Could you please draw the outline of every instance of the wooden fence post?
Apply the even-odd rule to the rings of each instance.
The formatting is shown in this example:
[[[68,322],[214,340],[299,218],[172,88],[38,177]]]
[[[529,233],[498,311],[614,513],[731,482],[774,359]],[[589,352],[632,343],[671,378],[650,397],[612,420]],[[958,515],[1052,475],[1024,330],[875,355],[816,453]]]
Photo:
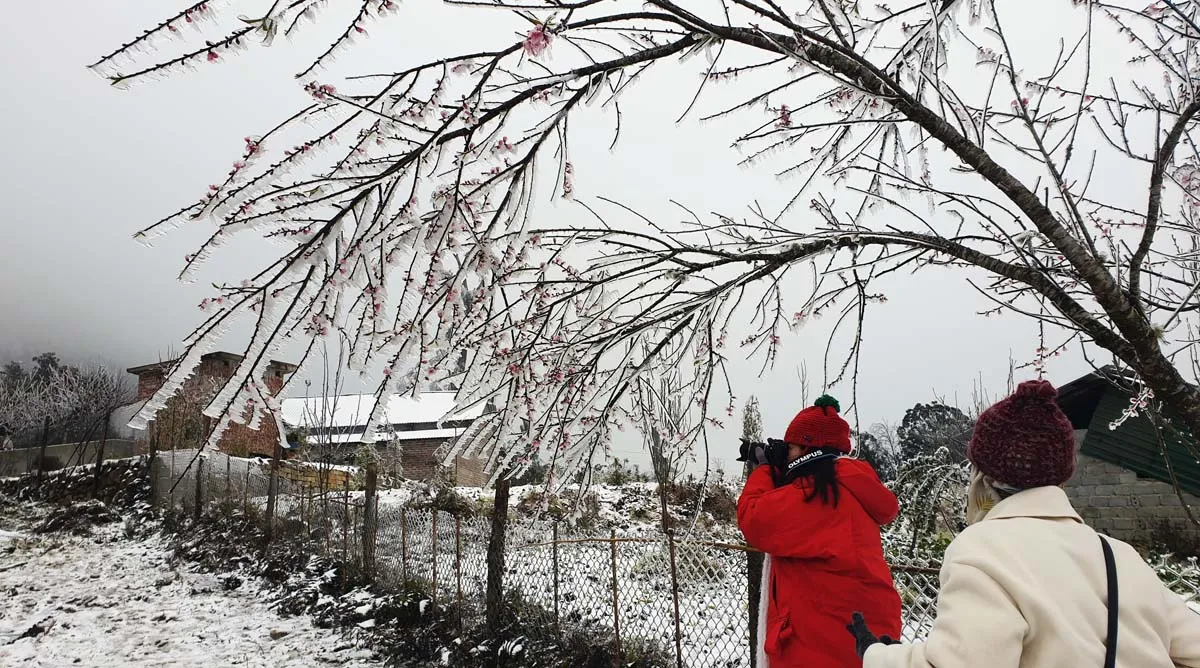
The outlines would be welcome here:
[[[369,579],[374,580],[375,564],[375,545],[377,529],[377,464],[372,461],[366,465],[364,507],[363,546],[363,569]]]
[[[676,554],[676,544],[672,534],[668,533],[667,537],[669,548],[673,603],[674,638],[675,642],[677,668],[683,668],[681,642],[681,631],[679,601],[679,587]]]
[[[157,481],[158,475],[157,469],[158,465],[157,434],[157,430],[151,426],[149,445],[148,460],[148,472],[149,478],[148,485],[149,489],[150,503],[152,507],[157,507],[158,501],[157,496],[159,489]]]
[[[402,563],[402,578],[406,586],[409,581],[408,570],[407,566],[408,556],[407,525],[407,508],[401,507],[401,541]]]
[[[349,557],[348,553],[349,541],[349,528],[351,521],[351,514],[349,492],[349,481],[347,480],[344,485],[343,494],[343,515],[342,528],[343,538],[342,545],[343,549],[342,554],[342,560],[345,564]]]
[[[203,500],[202,496],[203,480],[203,466],[205,459],[204,457],[197,457],[196,462],[195,477],[196,479],[194,505],[193,512],[195,521],[199,521],[202,511]]]
[[[250,487],[251,474],[249,465],[247,463],[244,482],[242,503],[244,516],[248,518],[249,516],[249,485]]]
[[[610,543],[612,599],[613,611],[615,646],[616,655],[614,658],[614,666],[621,666],[623,662],[622,655],[623,657],[620,629],[619,599],[617,575],[617,543],[615,529],[611,531]]]
[[[754,551],[748,551],[746,554],[747,568],[748,638],[750,650],[750,668],[757,668],[758,650],[758,632],[759,624],[766,621],[758,618],[761,595],[761,587],[764,564],[764,554]]]
[[[552,525],[552,555],[553,577],[553,607],[555,627],[555,633],[557,636],[560,632],[559,591],[560,583],[559,556],[559,534],[558,521],[556,520]]]
[[[462,572],[461,569],[461,554],[462,550],[461,535],[461,516],[455,514],[455,539],[456,537],[455,552],[456,588],[457,592],[458,620],[458,631],[461,636],[462,630],[463,604]]]
[[[40,444],[40,450],[38,464],[37,477],[36,479],[40,486],[45,470],[46,460],[46,450],[48,445],[50,424],[51,421],[49,416],[45,416],[43,423],[43,429]]]
[[[232,493],[231,482],[232,476],[231,463],[232,457],[226,454],[226,468],[225,487],[224,502],[227,507],[232,505]]]
[[[102,485],[102,470],[107,439],[109,431],[109,423],[111,419],[111,411],[105,415],[101,440],[97,452],[94,475],[94,495],[99,495]]]
[[[438,534],[438,521],[439,511],[434,507],[432,519],[432,602],[436,607],[438,595]]]
[[[272,540],[274,533],[275,515],[278,490],[278,471],[283,448],[277,443],[275,446],[269,474],[268,495],[266,513],[266,535],[268,543]]]

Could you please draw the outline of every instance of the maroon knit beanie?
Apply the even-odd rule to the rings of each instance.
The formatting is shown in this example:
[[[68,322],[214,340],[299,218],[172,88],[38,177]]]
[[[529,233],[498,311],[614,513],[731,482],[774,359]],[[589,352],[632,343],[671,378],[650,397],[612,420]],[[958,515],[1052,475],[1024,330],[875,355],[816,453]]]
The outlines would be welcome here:
[[[847,454],[851,452],[850,428],[848,423],[839,416],[840,406],[836,399],[827,395],[823,395],[815,401],[813,406],[802,410],[793,418],[786,431],[784,441],[790,444],[798,445],[808,449],[828,447],[837,449]]]
[[[1021,382],[1014,394],[984,411],[977,421],[967,451],[967,457],[978,470],[998,482],[1022,489],[1062,485],[1070,479],[1075,470],[1075,439],[1072,424],[1056,403],[1057,391],[1048,381]]]

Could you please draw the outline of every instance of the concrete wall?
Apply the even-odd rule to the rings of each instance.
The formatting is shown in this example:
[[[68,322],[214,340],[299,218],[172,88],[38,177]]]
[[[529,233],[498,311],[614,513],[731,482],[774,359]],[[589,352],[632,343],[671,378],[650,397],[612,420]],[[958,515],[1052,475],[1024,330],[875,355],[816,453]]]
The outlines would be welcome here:
[[[1120,467],[1079,453],[1079,448],[1087,431],[1079,429],[1076,433],[1077,460],[1075,475],[1064,488],[1077,510],[1087,523],[1098,531],[1128,542],[1144,546],[1164,547],[1164,535],[1174,534],[1180,544],[1200,544],[1200,530],[1190,522],[1173,486],[1160,481],[1142,478]],[[1200,515],[1200,498],[1187,494],[1183,495],[1196,514]],[[1180,549],[1178,545],[1165,545],[1168,550]]]
[[[46,457],[48,461],[57,461],[60,467],[83,464],[95,464],[100,445],[98,441],[90,441],[85,443],[59,444],[46,446]],[[17,476],[37,469],[37,459],[41,453],[39,447],[0,451],[0,477]],[[114,439],[110,438],[105,445],[104,460],[129,458],[139,454],[139,446],[135,441]]]

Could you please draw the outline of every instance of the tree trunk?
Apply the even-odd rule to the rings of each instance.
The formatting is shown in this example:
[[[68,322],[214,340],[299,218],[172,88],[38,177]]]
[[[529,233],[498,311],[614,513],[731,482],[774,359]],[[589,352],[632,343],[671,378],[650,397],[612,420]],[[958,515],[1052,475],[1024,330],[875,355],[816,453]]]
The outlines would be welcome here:
[[[496,481],[495,496],[491,520],[491,531],[489,539],[487,555],[486,616],[486,620],[489,631],[494,632],[498,631],[501,624],[503,601],[503,581],[505,565],[505,547],[507,524],[509,493],[511,483],[507,476],[502,476]]]

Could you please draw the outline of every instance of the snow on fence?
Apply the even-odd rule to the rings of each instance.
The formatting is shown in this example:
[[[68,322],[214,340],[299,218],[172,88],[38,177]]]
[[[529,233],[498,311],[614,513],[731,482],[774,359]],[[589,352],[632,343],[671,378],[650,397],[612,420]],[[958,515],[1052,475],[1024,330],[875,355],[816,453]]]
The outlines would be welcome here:
[[[749,614],[747,595],[747,545],[626,532],[597,535],[562,523],[510,518],[505,554],[505,605],[524,627],[559,636],[570,632],[587,634],[596,642],[611,643],[615,655],[628,661],[642,657],[651,665],[703,668],[750,667]],[[267,521],[279,531],[305,535],[325,555],[360,565],[382,585],[419,587],[438,603],[458,608],[460,624],[483,620],[490,518],[436,508],[432,496],[406,489],[358,492],[345,487],[307,486],[272,475],[270,465],[223,455],[180,451],[157,453],[154,486],[157,500],[193,513],[212,503],[224,503]],[[939,564],[926,558],[892,554],[889,560],[903,602],[904,640],[919,640],[928,633],[935,616]],[[1200,611],[1200,569],[1193,563],[1161,559],[1155,564],[1164,583]]]

